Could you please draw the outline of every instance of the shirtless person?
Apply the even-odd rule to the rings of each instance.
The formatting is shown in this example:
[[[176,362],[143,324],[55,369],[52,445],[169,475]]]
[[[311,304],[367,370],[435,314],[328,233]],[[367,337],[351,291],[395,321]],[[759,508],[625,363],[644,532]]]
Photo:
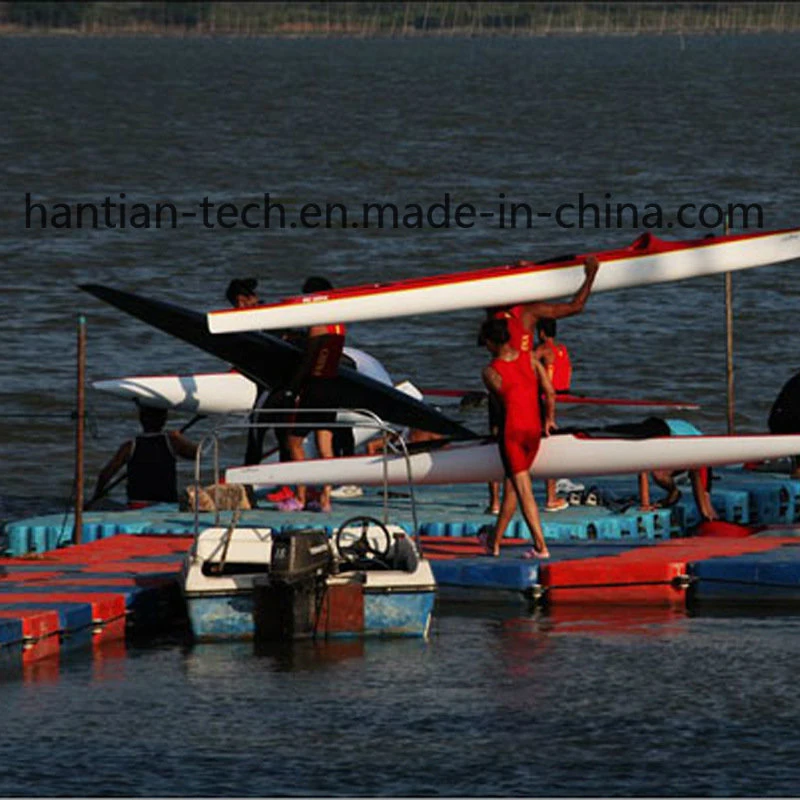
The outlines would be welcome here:
[[[599,266],[597,259],[593,256],[588,256],[584,264],[585,276],[583,284],[570,301],[554,303],[542,301],[516,305],[508,308],[499,308],[487,309],[487,317],[497,319],[505,319],[508,324],[511,347],[520,352],[532,352],[533,331],[539,318],[561,319],[580,313],[588,300]],[[497,402],[490,393],[489,402],[489,422],[491,435],[496,435],[501,426],[500,411]],[[500,513],[499,483],[494,482],[489,484],[490,502],[487,513]],[[520,261],[517,266],[531,266],[530,262]]]
[[[530,351],[523,352],[511,347],[507,320],[486,320],[481,329],[479,340],[495,358],[483,371],[483,380],[491,395],[496,398],[503,411],[503,421],[498,444],[505,471],[502,504],[491,542],[487,542],[487,552],[498,557],[502,537],[519,503],[534,540],[534,548],[528,553],[528,557],[549,558],[549,553],[544,538],[529,471],[538,451],[541,438],[550,434],[555,428],[555,392],[540,361]],[[545,398],[545,418],[542,424],[540,394]]]

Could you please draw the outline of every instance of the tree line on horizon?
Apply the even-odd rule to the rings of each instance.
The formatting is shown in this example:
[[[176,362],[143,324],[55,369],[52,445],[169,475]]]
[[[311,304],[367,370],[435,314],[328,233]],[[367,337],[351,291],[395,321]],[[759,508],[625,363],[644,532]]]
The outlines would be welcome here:
[[[247,36],[254,35],[388,36],[434,35],[469,35],[642,34],[784,32],[800,30],[800,4],[779,2],[382,2],[33,2],[28,0],[0,1],[0,32],[10,33],[155,34]]]

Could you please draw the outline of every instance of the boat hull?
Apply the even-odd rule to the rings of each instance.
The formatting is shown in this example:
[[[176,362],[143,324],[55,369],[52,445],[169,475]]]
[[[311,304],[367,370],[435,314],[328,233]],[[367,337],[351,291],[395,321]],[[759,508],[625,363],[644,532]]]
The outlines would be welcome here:
[[[658,437],[635,440],[631,439],[560,434],[543,439],[530,475],[537,478],[567,478],[617,474],[629,474],[657,469],[673,470],[768,460],[800,453],[800,435],[684,436]],[[401,456],[356,456],[344,458],[308,460],[230,468],[226,471],[226,482],[243,484],[348,483],[364,485],[407,485],[409,481],[407,461]],[[483,443],[446,445],[438,449],[411,455],[409,461],[413,484],[477,483],[502,479],[504,472],[496,442],[487,441]]]
[[[222,527],[201,531],[183,565],[183,591],[194,640],[204,642],[253,640],[257,633],[255,598],[258,586],[266,584],[272,549],[272,530],[267,528],[238,528],[233,533]],[[356,623],[351,627],[339,625],[321,634],[321,638],[384,637],[427,637],[436,595],[436,583],[428,560],[420,559],[412,572],[393,569],[362,572],[346,572],[326,578],[329,589],[349,585],[358,588],[363,606],[355,617]],[[370,533],[373,543],[379,547],[380,536]],[[403,533],[401,528],[392,528],[393,533]]]
[[[800,229],[712,237],[695,241],[670,242],[645,234],[630,246],[591,254],[572,255],[524,266],[508,265],[466,272],[352,287],[289,298],[280,303],[246,309],[228,309],[209,312],[208,319],[209,330],[215,334],[333,323],[341,323],[498,306],[558,298],[576,292],[584,278],[584,261],[588,255],[595,255],[602,264],[592,291],[597,292],[656,284],[741,270],[800,258]]]
[[[398,589],[391,592],[377,591],[365,591],[364,598],[363,628],[340,630],[326,634],[326,638],[381,637],[427,637],[435,601],[435,588],[406,590]],[[255,639],[253,590],[214,594],[206,593],[186,593],[185,598],[193,636],[199,642],[245,641]]]

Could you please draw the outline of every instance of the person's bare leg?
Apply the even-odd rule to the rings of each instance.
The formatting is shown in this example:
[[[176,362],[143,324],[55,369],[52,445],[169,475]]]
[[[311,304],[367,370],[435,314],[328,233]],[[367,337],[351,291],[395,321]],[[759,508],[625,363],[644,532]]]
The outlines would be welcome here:
[[[512,483],[508,478],[505,478],[503,483],[502,500],[498,517],[494,530],[493,537],[490,541],[493,556],[498,556],[500,549],[500,543],[509,524],[517,508],[517,495]]]
[[[545,502],[545,510],[550,511],[556,511],[566,507],[565,502],[558,496],[558,492],[556,488],[558,481],[554,478],[548,478],[544,483],[547,494],[547,498]]]
[[[659,501],[658,507],[668,507],[674,505],[680,498],[680,491],[675,482],[672,472],[668,470],[653,470],[651,475],[655,483],[661,488],[668,492],[667,497]]]
[[[719,518],[711,502],[710,495],[703,485],[701,470],[694,469],[689,471],[694,499],[701,516],[704,521],[712,521]]]
[[[317,430],[315,433],[317,449],[321,458],[334,458],[333,443],[333,433],[329,430]],[[320,506],[323,512],[331,512],[331,485],[324,485],[320,497]]]
[[[513,486],[519,500],[523,516],[531,531],[535,545],[535,549],[540,556],[549,558],[549,554],[543,533],[538,509],[533,492],[530,474],[526,471],[514,473],[512,478]]]
[[[303,437],[296,436],[289,434],[286,438],[287,446],[291,461],[300,461],[305,460],[305,452],[303,446]],[[301,505],[305,506],[306,498],[306,487],[298,485],[295,490],[296,498]]]

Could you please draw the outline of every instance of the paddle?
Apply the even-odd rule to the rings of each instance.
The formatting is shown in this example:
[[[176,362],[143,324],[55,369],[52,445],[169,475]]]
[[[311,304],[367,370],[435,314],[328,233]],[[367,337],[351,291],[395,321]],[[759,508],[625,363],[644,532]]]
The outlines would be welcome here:
[[[127,479],[127,469],[107,485],[100,494],[88,500],[84,505],[84,510],[89,510],[101,499],[106,496],[117,486],[122,482]],[[206,418],[206,415],[196,415],[178,431],[183,434],[198,422]]]

